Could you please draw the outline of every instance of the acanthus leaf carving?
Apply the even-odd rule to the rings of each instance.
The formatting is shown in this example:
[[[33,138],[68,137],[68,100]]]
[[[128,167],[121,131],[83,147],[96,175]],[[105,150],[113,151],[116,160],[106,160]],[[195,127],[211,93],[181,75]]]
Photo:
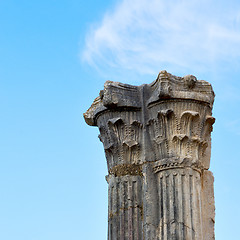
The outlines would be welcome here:
[[[200,121],[199,113],[195,111],[191,111],[187,110],[189,111],[184,111],[181,116],[180,123],[182,132],[186,133],[189,136],[196,136],[198,134],[199,124],[200,124],[199,119]]]
[[[208,139],[213,129],[213,127],[212,127],[215,122],[215,118],[211,116],[206,116],[204,127],[204,130],[203,137],[207,139],[207,137]]]
[[[125,140],[124,139],[123,144],[127,145],[130,149],[131,148],[138,145],[138,142],[134,140]]]
[[[114,143],[111,140],[110,135],[108,131],[104,126],[100,126],[99,129],[100,133],[98,137],[99,137],[100,141],[103,143],[104,147],[104,149],[108,149],[113,146]]]
[[[99,138],[102,142],[104,146],[106,157],[111,164],[108,165],[112,167],[117,163],[126,164],[124,163],[130,164],[131,162],[136,163],[140,163],[140,153],[141,149],[140,146],[142,139],[142,123],[135,119],[131,120],[130,123],[120,117],[115,117],[108,119],[106,126],[99,126],[100,133]]]

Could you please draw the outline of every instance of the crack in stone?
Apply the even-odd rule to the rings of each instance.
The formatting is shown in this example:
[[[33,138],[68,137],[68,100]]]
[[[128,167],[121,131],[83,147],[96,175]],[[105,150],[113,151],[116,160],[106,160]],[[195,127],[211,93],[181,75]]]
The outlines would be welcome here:
[[[118,216],[121,212],[119,211],[123,211],[123,212],[127,211],[131,209],[136,209],[137,207],[140,211],[141,219],[143,218],[143,207],[138,205],[136,206],[130,206],[127,208],[119,208],[119,210],[114,212],[111,212],[110,210],[109,215],[109,220],[116,216]]]
[[[163,225],[173,224],[176,223],[174,224],[179,224],[180,225],[181,224],[185,227],[193,231],[194,232],[196,231],[192,228],[188,226],[183,222],[179,222],[174,220],[170,222],[163,222],[161,227],[160,225],[161,228]]]

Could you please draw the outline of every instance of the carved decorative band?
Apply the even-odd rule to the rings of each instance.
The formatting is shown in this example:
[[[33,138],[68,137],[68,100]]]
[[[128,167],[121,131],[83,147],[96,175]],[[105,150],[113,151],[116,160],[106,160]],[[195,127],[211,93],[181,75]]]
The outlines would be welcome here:
[[[152,102],[148,103],[148,107],[151,108],[158,105],[162,103],[168,102],[169,103],[180,103],[178,102],[187,103],[193,103],[203,105],[207,107],[210,107],[211,109],[211,103],[209,103],[205,101],[195,99],[191,99],[177,98],[172,98],[170,99],[160,99],[154,102]]]
[[[133,164],[122,164],[111,168],[109,171],[110,176],[111,175],[115,175],[116,177],[121,176],[131,175],[132,176],[142,176],[142,167],[141,165]]]
[[[203,168],[202,164],[198,161],[194,161],[190,159],[186,158],[182,159],[176,158],[169,158],[165,159],[159,160],[154,163],[153,169],[154,173],[156,173],[165,170],[179,168],[189,168],[189,167],[201,173],[201,172]]]

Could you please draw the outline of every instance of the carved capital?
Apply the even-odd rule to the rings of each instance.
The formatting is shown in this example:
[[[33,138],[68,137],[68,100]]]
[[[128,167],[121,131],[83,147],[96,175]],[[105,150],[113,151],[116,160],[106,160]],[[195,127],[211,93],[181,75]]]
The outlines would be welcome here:
[[[107,81],[104,86],[104,90],[100,91],[100,96],[96,98],[92,105],[84,115],[86,122],[90,125],[98,126],[100,131],[99,137],[103,144],[108,164],[109,172],[114,166],[125,164],[141,164],[147,161],[156,162],[162,162],[163,164],[158,166],[185,166],[203,169],[209,169],[211,140],[210,136],[214,119],[211,115],[214,97],[214,93],[210,84],[204,81],[197,80],[195,76],[189,75],[182,77],[177,77],[165,71],[161,71],[155,81],[151,84],[138,86],[133,86],[116,82]],[[173,159],[178,159],[174,162],[173,163]]]

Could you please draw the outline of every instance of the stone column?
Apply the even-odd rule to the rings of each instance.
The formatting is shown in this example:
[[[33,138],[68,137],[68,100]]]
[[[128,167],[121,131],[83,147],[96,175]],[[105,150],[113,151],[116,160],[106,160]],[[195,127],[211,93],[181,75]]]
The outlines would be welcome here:
[[[108,222],[108,240],[167,240],[171,239],[182,240],[207,240],[214,239],[214,220],[215,214],[213,184],[213,176],[209,169],[211,149],[211,136],[212,126],[215,120],[212,116],[212,107],[214,99],[214,93],[210,84],[206,81],[198,80],[193,75],[188,75],[182,78],[170,74],[165,71],[161,71],[154,83],[138,86],[134,86],[115,82],[107,81],[104,86],[104,90],[100,91],[100,96],[95,99],[92,105],[84,115],[87,124],[98,127],[100,131],[99,137],[103,144],[107,160],[108,172],[107,181],[109,185]]]

